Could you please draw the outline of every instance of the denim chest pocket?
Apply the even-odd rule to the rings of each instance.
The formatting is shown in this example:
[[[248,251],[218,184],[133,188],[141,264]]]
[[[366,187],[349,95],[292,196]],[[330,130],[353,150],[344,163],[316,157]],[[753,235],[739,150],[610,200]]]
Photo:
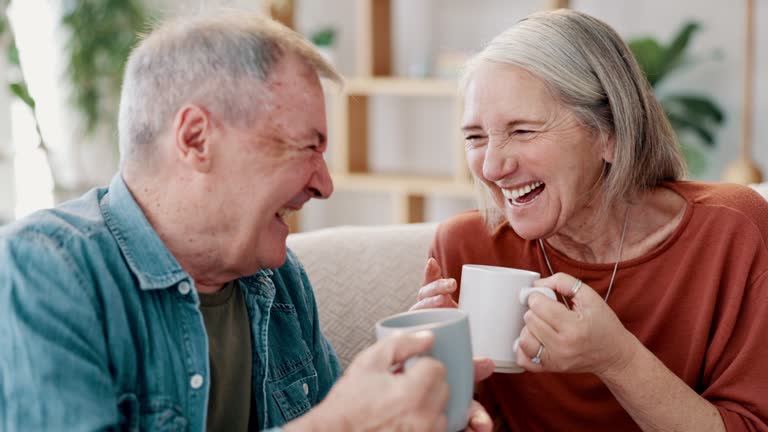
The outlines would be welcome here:
[[[290,382],[283,388],[279,388],[273,391],[273,397],[278,405],[283,416],[286,422],[302,415],[311,409],[313,399],[312,394],[316,394],[317,384],[317,373],[311,375],[302,377]]]
[[[171,398],[158,396],[139,402],[134,393],[126,393],[119,398],[118,407],[120,415],[120,430],[130,432],[148,431],[169,432],[186,431],[188,427],[188,421],[183,415],[181,407],[173,402]]]
[[[312,353],[306,343],[294,305],[275,303],[272,309],[272,322],[271,335],[276,338],[270,341],[269,384],[272,396],[286,422],[300,416],[306,412],[316,403],[318,394],[318,376],[313,364],[313,358]]]

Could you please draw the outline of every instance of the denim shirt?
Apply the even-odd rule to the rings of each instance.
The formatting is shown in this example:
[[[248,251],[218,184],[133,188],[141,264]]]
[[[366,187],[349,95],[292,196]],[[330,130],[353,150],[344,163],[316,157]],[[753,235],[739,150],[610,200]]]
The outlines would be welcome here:
[[[118,174],[107,189],[95,189],[78,199],[35,214],[0,231],[0,431],[78,430],[205,431],[210,378],[208,343],[194,282],[162,243]],[[337,357],[320,331],[315,300],[305,271],[291,251],[281,269],[263,271],[240,279],[251,325],[252,348],[252,410],[261,429],[278,427],[304,413],[323,399],[341,372]]]

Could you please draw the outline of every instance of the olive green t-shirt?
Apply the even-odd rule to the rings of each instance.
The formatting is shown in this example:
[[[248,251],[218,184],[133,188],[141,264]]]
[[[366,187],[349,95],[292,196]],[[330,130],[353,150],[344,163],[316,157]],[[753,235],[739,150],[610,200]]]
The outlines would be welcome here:
[[[248,430],[249,420],[255,425],[255,419],[251,419],[251,384],[252,358],[250,324],[242,291],[237,280],[226,284],[220,291],[212,294],[200,294],[200,309],[202,313],[208,337],[211,380],[206,429],[210,431],[230,431],[235,432]]]

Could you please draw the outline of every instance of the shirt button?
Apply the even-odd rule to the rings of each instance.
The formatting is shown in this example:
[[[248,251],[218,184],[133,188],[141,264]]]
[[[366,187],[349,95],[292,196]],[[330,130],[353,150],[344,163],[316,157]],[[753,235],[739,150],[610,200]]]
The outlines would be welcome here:
[[[309,391],[309,387],[307,383],[304,383],[303,386],[303,390],[306,396],[307,394],[308,396]]]
[[[193,389],[198,389],[202,387],[203,383],[203,379],[202,375],[198,374],[194,374],[191,378],[190,380],[190,384]]]
[[[187,295],[191,290],[191,284],[187,281],[185,280],[180,282],[177,288],[180,294],[185,295]]]

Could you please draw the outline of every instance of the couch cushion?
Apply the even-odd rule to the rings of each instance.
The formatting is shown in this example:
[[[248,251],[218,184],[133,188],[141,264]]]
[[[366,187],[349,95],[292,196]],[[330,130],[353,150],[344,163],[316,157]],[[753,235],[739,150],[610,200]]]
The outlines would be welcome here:
[[[376,321],[389,315],[407,310],[415,301],[417,291],[421,284],[429,246],[432,240],[437,224],[431,223],[360,227],[346,226],[289,235],[288,245],[301,260],[313,285],[319,308],[321,327],[334,347],[345,367],[357,353],[375,341],[374,326]]]

